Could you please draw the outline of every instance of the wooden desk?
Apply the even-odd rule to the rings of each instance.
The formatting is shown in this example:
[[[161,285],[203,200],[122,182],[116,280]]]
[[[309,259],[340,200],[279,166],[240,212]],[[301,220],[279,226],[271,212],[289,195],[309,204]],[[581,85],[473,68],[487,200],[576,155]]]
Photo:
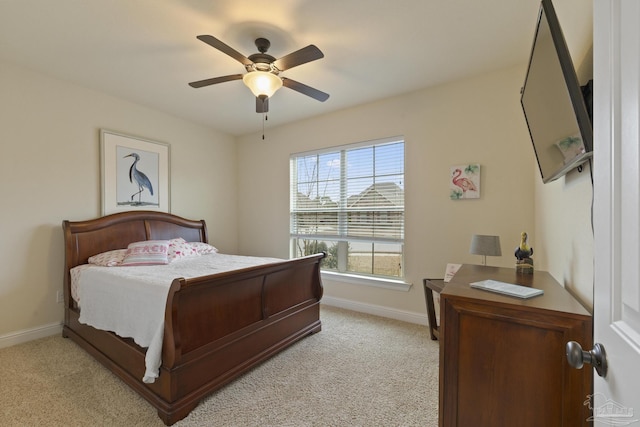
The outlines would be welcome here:
[[[587,418],[592,414],[583,403],[592,392],[592,369],[588,367],[578,370],[571,368],[566,361],[565,346],[569,340],[579,341],[586,348],[592,348],[592,317],[588,311],[546,272],[537,271],[532,275],[517,275],[514,269],[469,265],[464,265],[441,292],[440,359],[440,426],[561,426],[588,425]],[[530,299],[521,299],[470,288],[469,283],[489,279],[544,289],[544,294]]]

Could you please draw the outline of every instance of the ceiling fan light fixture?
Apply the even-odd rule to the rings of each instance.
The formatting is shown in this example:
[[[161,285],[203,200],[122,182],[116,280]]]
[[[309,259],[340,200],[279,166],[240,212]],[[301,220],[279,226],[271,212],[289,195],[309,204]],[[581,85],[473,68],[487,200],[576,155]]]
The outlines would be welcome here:
[[[252,92],[256,97],[265,96],[269,98],[283,85],[282,79],[276,75],[270,72],[260,71],[247,72],[243,77],[243,82]]]

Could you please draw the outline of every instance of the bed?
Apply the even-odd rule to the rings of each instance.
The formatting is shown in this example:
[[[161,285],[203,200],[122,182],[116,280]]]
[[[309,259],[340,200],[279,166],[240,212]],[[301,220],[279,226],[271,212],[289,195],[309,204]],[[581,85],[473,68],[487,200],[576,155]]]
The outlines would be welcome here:
[[[321,330],[319,304],[323,292],[320,277],[320,262],[325,254],[318,254],[225,272],[186,279],[181,277],[171,278],[164,310],[164,327],[161,349],[161,363],[157,379],[152,383],[143,382],[146,349],[138,345],[134,341],[80,322],[80,308],[72,297],[70,272],[73,268],[87,263],[90,256],[118,249],[122,249],[135,242],[182,238],[188,242],[208,242],[206,222],[187,219],[166,213],[153,211],[123,212],[85,221],[63,221],[65,251],[63,336],[71,339],[119,377],[153,406],[164,423],[170,425],[187,416],[198,404],[201,399],[302,338]]]

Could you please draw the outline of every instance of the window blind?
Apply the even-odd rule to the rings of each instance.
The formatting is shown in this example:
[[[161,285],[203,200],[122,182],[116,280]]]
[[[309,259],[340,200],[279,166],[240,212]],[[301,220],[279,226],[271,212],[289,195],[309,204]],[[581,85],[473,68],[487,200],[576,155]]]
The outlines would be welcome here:
[[[291,180],[290,221],[292,238],[317,239],[337,241],[353,241],[402,243],[404,239],[404,142],[400,137],[388,140],[351,145],[327,150],[292,155],[290,161]]]

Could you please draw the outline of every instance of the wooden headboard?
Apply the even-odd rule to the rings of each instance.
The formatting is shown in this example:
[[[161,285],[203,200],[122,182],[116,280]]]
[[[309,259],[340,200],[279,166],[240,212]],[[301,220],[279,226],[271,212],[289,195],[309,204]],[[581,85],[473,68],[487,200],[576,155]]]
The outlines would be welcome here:
[[[167,213],[154,211],[133,211],[113,214],[98,218],[84,221],[63,221],[63,228],[65,247],[65,283],[67,282],[70,269],[78,265],[87,263],[88,258],[94,255],[111,250],[120,249],[126,249],[129,243],[146,240],[166,240],[181,237],[190,242],[198,241],[208,243],[207,229],[204,220],[190,220]]]

